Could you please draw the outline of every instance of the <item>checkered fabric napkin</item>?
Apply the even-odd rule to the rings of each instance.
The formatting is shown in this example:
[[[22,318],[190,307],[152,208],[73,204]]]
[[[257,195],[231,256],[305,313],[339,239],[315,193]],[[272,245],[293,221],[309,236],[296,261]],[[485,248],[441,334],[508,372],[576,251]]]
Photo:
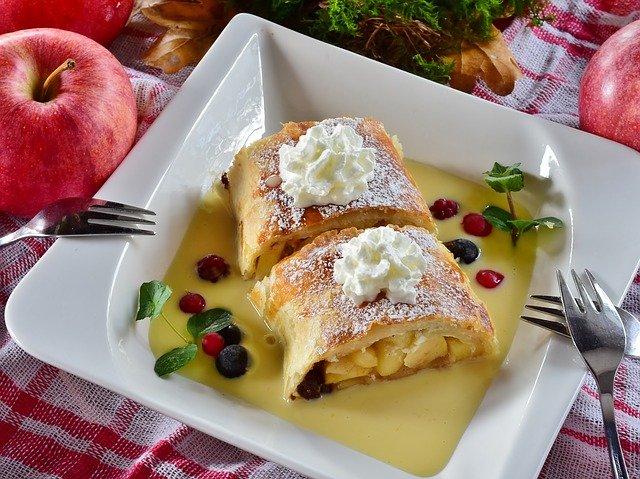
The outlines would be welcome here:
[[[234,447],[139,405],[134,402],[41,362],[23,352],[9,336],[2,320],[0,324],[0,477],[5,479],[40,478],[88,479],[93,478],[131,479],[136,478],[302,478],[299,474]],[[513,93],[507,97],[498,97],[480,83],[472,93],[493,102],[577,128],[577,91],[580,77],[589,59],[604,40],[623,25],[640,18],[640,0],[552,0],[556,21],[539,28],[528,28],[524,21],[514,21],[503,33],[524,74]],[[596,479],[611,477],[595,382],[588,376],[539,476],[545,479]],[[160,32],[137,15],[110,49],[126,67],[137,96],[139,128],[137,138],[141,137],[190,73],[190,68],[175,75],[166,75],[144,66],[140,58]],[[622,445],[631,476],[640,478],[640,363],[625,359],[617,375],[616,407]],[[3,319],[6,300],[18,282],[53,242],[30,239],[0,249],[0,313]],[[640,276],[637,276],[622,306],[640,315]],[[23,224],[22,220],[0,214],[0,234],[6,234]]]

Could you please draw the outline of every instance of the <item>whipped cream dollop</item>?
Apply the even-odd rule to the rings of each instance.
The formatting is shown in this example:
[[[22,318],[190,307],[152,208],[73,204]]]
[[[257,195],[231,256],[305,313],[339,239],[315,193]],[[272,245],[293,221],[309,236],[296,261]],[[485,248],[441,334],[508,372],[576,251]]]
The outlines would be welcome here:
[[[375,149],[363,146],[364,139],[349,125],[337,124],[330,134],[323,124],[318,124],[308,129],[295,145],[282,145],[279,150],[279,167],[283,190],[294,199],[294,206],[301,207],[330,204],[345,205],[362,195],[368,189],[368,182],[374,177]]]
[[[382,291],[392,303],[403,303],[416,304],[416,288],[427,266],[427,261],[417,243],[408,236],[389,227],[385,226],[366,230],[339,247],[343,256],[334,263],[333,277],[335,281],[341,285],[345,295],[359,305],[367,301],[374,301]]]

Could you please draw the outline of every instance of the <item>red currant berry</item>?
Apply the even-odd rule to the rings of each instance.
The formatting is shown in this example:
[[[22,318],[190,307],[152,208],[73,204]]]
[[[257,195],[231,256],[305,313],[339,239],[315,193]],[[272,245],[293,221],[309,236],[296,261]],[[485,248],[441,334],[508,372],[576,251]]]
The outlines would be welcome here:
[[[504,278],[504,275],[498,272],[491,270],[479,270],[476,275],[476,279],[479,284],[486,288],[491,289],[497,287],[501,283]]]
[[[216,332],[206,333],[202,338],[202,349],[205,354],[216,357],[225,346],[223,337]]]
[[[489,235],[492,231],[492,225],[486,219],[482,214],[476,213],[470,213],[465,215],[462,222],[463,227],[466,232],[471,235],[482,237]]]
[[[198,261],[197,266],[198,274],[200,278],[214,283],[230,274],[230,268],[226,261],[221,257],[215,254],[211,254],[204,257]]]
[[[195,314],[203,311],[206,305],[204,297],[196,293],[192,293],[188,292],[180,299],[179,304],[180,309],[184,312],[190,314]]]
[[[458,213],[459,209],[459,205],[456,201],[448,199],[441,198],[436,200],[432,206],[430,206],[430,210],[433,215],[436,219],[443,220],[454,216]]]

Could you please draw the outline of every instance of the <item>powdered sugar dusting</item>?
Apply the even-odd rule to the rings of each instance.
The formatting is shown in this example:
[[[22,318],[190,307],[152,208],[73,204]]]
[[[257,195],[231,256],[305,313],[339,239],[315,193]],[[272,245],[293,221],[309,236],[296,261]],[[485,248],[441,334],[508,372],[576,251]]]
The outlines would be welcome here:
[[[345,118],[324,119],[321,123],[330,135],[338,124],[352,127],[364,139],[363,147],[375,148],[376,153],[373,179],[369,181],[367,190],[358,198],[345,205],[326,205],[313,207],[323,219],[331,217],[350,210],[374,207],[383,207],[392,208],[402,204],[404,209],[424,210],[424,203],[419,192],[402,170],[386,147],[374,136],[367,133],[369,127],[362,118]],[[273,205],[272,214],[268,221],[270,229],[276,227],[281,233],[289,233],[305,227],[305,208],[294,206],[292,197],[285,193],[281,187],[271,188],[264,183],[267,177],[279,174],[279,158],[278,151],[283,142],[274,143],[264,147],[256,161],[261,173],[260,190],[265,199]],[[295,141],[290,138],[284,144],[295,145]]]
[[[329,348],[345,338],[358,338],[364,336],[374,324],[390,324],[396,321],[406,322],[436,315],[449,317],[456,321],[465,321],[471,316],[488,317],[485,309],[472,298],[467,285],[460,280],[460,271],[442,257],[442,250],[436,238],[424,229],[409,226],[398,229],[417,243],[422,251],[427,263],[426,271],[417,287],[417,297],[416,304],[399,303],[394,304],[381,294],[375,301],[357,305],[342,292],[342,288],[333,278],[333,267],[335,262],[341,255],[339,246],[352,238],[353,234],[340,233],[339,241],[315,243],[307,247],[305,255],[296,255],[285,260],[280,265],[279,276],[288,278],[287,283],[301,294],[305,293],[322,299],[312,305],[316,311],[331,311],[334,316],[332,328],[323,328],[325,343]],[[330,294],[320,294],[329,290]]]

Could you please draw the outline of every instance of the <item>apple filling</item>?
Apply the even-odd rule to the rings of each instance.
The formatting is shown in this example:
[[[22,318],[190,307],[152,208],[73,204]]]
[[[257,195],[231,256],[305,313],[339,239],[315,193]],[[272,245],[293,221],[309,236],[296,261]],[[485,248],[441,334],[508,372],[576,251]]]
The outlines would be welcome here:
[[[259,278],[266,276],[270,273],[272,267],[282,259],[290,255],[309,241],[308,237],[303,239],[295,239],[295,240],[275,242],[262,253],[256,260],[255,276]]]
[[[256,265],[255,269],[257,278],[261,278],[269,274],[272,266],[285,256],[284,251],[285,253],[286,243],[284,242],[280,242],[274,244],[260,255],[256,260]]]
[[[325,384],[334,386],[339,390],[355,384],[366,383],[376,378],[395,378],[405,376],[417,370],[430,367],[438,367],[468,358],[474,354],[472,347],[456,338],[444,336],[429,336],[419,331],[384,338],[367,347],[338,358],[333,361],[325,361],[324,380]]]

